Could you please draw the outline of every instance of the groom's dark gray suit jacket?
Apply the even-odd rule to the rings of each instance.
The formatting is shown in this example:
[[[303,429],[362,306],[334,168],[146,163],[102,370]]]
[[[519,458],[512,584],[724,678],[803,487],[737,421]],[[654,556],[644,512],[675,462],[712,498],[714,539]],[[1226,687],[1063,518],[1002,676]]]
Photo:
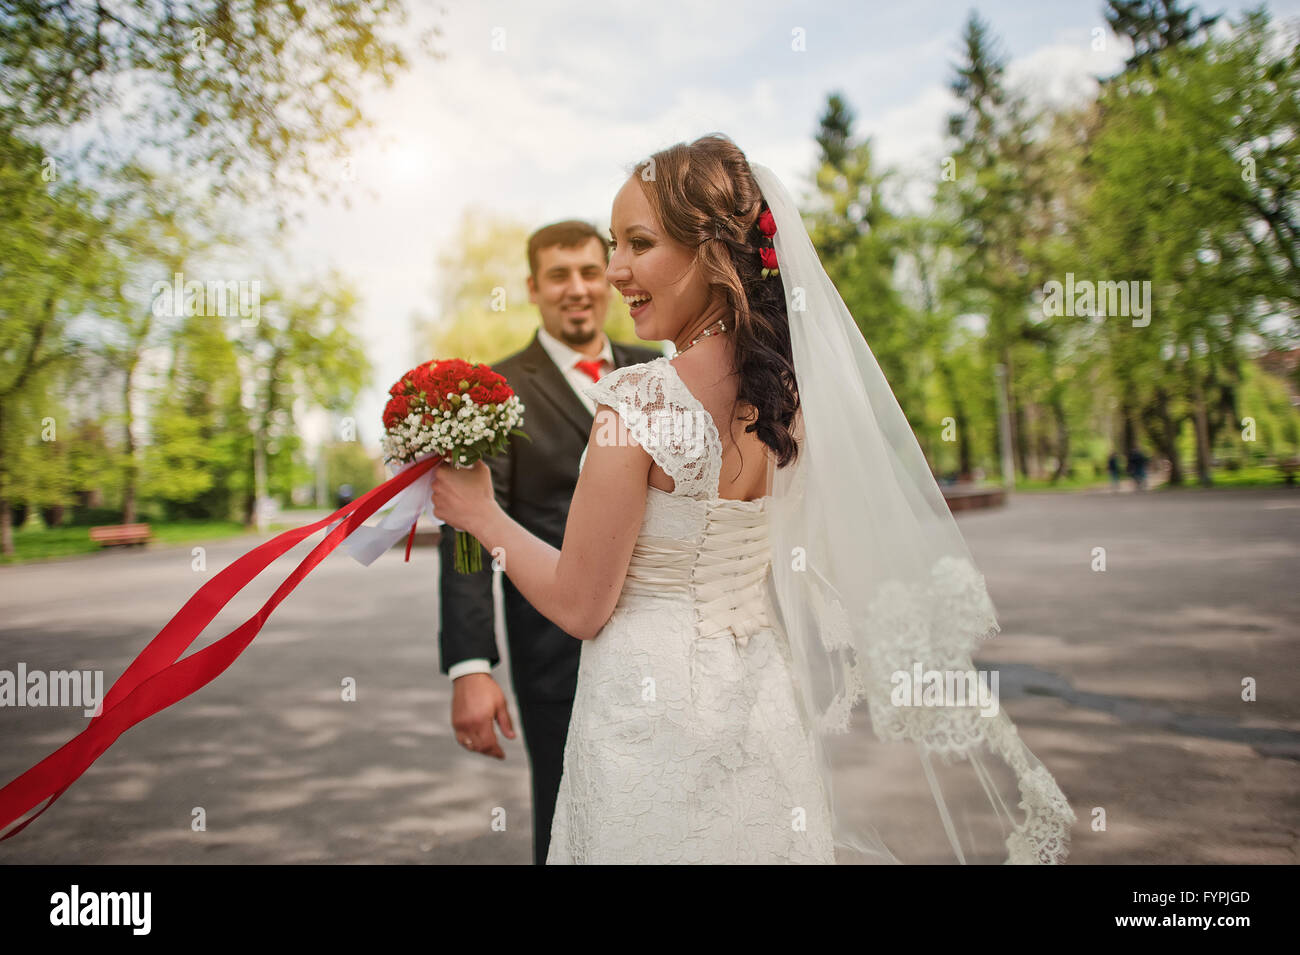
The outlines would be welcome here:
[[[525,404],[523,428],[529,438],[511,437],[508,454],[487,459],[498,503],[517,522],[541,539],[560,548],[580,462],[594,419],[535,335],[527,348],[493,365]],[[559,629],[530,605],[507,577],[503,575],[504,613],[511,665],[511,677],[516,698],[523,701],[571,701],[575,692],[580,641]],[[439,550],[444,571],[440,574],[440,652],[442,673],[463,659],[486,658],[494,667],[500,660],[495,634],[491,558],[484,548],[480,573],[454,573],[454,534],[444,530]],[[615,367],[638,364],[661,356],[661,351],[610,342]]]

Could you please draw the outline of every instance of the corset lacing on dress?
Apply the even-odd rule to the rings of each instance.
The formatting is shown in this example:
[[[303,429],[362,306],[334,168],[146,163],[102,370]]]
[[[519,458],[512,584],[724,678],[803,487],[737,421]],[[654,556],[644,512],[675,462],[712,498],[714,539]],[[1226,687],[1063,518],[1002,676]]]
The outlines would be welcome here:
[[[709,502],[704,532],[698,544],[663,537],[641,536],[635,544],[622,594],[644,596],[693,593],[697,611],[697,638],[704,639],[730,634],[740,648],[745,646],[752,635],[771,625],[765,580],[771,560],[766,499],[745,502],[721,499]]]

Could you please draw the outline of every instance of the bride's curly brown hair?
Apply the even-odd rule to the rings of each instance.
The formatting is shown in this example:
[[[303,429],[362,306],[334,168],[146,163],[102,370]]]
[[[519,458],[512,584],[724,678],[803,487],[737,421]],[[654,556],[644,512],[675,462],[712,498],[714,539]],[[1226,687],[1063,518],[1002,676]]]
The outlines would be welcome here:
[[[783,282],[779,277],[763,277],[759,249],[766,244],[758,222],[767,207],[744,153],[727,136],[717,132],[691,142],[675,144],[634,165],[633,171],[659,221],[672,239],[696,251],[695,261],[708,284],[720,290],[735,314],[733,337],[734,369],[740,381],[731,414],[741,400],[752,406],[745,432],[754,432],[776,455],[778,468],[795,461],[799,448],[792,430],[799,405]]]

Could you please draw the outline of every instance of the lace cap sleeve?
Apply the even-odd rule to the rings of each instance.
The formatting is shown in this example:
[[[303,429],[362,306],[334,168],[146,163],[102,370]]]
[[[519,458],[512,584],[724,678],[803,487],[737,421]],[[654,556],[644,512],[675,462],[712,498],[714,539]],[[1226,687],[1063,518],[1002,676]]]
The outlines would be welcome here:
[[[712,419],[680,380],[665,356],[645,363],[626,366],[609,373],[584,388],[585,393],[597,402],[615,410],[634,439],[649,453],[656,464],[674,480],[674,494],[708,498],[715,497],[720,469],[720,443]]]

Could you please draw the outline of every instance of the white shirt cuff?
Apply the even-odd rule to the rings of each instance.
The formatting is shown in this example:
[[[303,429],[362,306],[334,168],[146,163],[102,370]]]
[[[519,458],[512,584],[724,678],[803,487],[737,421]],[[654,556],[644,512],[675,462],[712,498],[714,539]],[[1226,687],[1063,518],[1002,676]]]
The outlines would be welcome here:
[[[462,661],[450,667],[447,676],[453,681],[461,676],[473,673],[491,673],[491,664],[486,658],[470,658]]]

